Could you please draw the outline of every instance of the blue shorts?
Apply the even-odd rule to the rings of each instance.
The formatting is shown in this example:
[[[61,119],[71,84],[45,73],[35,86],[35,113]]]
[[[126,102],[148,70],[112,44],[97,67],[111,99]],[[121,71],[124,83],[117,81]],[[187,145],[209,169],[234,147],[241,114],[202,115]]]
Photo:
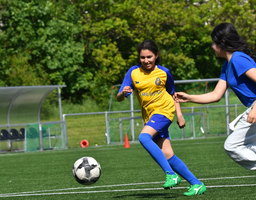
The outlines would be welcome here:
[[[146,125],[151,127],[155,129],[158,133],[153,139],[155,141],[158,137],[165,138],[169,139],[170,140],[169,136],[169,132],[168,129],[172,122],[172,121],[168,119],[168,118],[163,115],[158,114],[154,114],[148,121],[146,124]]]

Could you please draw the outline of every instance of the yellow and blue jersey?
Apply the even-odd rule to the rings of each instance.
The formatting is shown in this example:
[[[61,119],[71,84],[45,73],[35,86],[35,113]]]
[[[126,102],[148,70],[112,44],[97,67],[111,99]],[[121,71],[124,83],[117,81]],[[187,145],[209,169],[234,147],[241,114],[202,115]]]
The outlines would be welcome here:
[[[175,106],[174,101],[171,95],[175,90],[174,81],[169,69],[159,65],[158,64],[156,69],[149,73],[145,72],[142,68],[140,63],[130,68],[127,73],[119,90],[120,93],[125,86],[130,86],[136,94],[139,102],[141,106],[142,114],[143,119],[145,124],[146,124],[153,114],[158,114],[163,115],[172,121],[173,121],[175,113]],[[125,96],[127,97],[131,94],[129,93]]]

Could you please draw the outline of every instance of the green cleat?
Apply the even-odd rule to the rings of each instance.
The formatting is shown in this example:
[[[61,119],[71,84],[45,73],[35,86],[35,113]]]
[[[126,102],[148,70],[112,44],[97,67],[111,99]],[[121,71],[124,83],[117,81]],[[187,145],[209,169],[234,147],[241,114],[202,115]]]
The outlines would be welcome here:
[[[184,194],[186,196],[200,195],[205,193],[206,192],[206,188],[202,182],[202,185],[197,184],[193,185],[191,185],[187,193],[186,191]]]
[[[169,189],[176,186],[177,185],[181,182],[181,180],[177,174],[173,175],[174,174],[170,175],[169,172],[166,172],[166,178],[164,186],[163,184],[164,189]]]

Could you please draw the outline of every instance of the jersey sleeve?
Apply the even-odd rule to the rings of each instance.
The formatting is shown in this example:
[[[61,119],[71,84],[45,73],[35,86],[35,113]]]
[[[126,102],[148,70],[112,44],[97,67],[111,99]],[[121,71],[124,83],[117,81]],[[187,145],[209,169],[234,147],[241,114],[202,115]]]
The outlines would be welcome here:
[[[238,76],[239,77],[245,73],[247,71],[252,68],[256,68],[255,63],[252,59],[248,57],[243,55],[238,55],[240,56],[236,56],[232,61],[236,72]]]
[[[121,86],[119,90],[119,93],[123,91],[123,89],[125,86],[129,86],[134,90],[132,78],[132,72],[134,68],[132,68],[134,67],[130,68],[126,74]],[[126,96],[127,97],[132,93],[127,93]]]
[[[166,91],[170,94],[174,94],[175,90],[175,87],[173,78],[170,72],[170,70],[166,70],[167,77],[166,86]]]

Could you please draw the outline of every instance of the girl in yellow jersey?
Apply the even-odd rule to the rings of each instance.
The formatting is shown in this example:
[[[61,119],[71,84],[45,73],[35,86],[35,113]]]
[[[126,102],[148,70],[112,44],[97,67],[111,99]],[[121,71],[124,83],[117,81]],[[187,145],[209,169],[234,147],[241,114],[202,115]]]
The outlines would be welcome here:
[[[120,88],[119,92],[117,95],[117,101],[123,101],[125,97],[127,97],[134,91],[136,94],[140,104],[145,125],[139,136],[139,141],[152,157],[160,166],[166,174],[166,180],[163,186],[166,189],[172,188],[180,183],[181,179],[175,172],[187,180],[191,185],[189,191],[183,194],[187,196],[202,194],[206,191],[206,187],[191,173],[187,167],[174,153],[170,141],[168,129],[172,122],[176,111],[177,118],[177,122],[180,128],[185,127],[185,121],[181,112],[180,105],[173,100],[174,90],[175,92],[174,81],[170,72],[167,68],[159,65],[160,59],[157,45],[151,40],[146,40],[138,45],[137,49],[141,63],[130,68],[127,73]]]

